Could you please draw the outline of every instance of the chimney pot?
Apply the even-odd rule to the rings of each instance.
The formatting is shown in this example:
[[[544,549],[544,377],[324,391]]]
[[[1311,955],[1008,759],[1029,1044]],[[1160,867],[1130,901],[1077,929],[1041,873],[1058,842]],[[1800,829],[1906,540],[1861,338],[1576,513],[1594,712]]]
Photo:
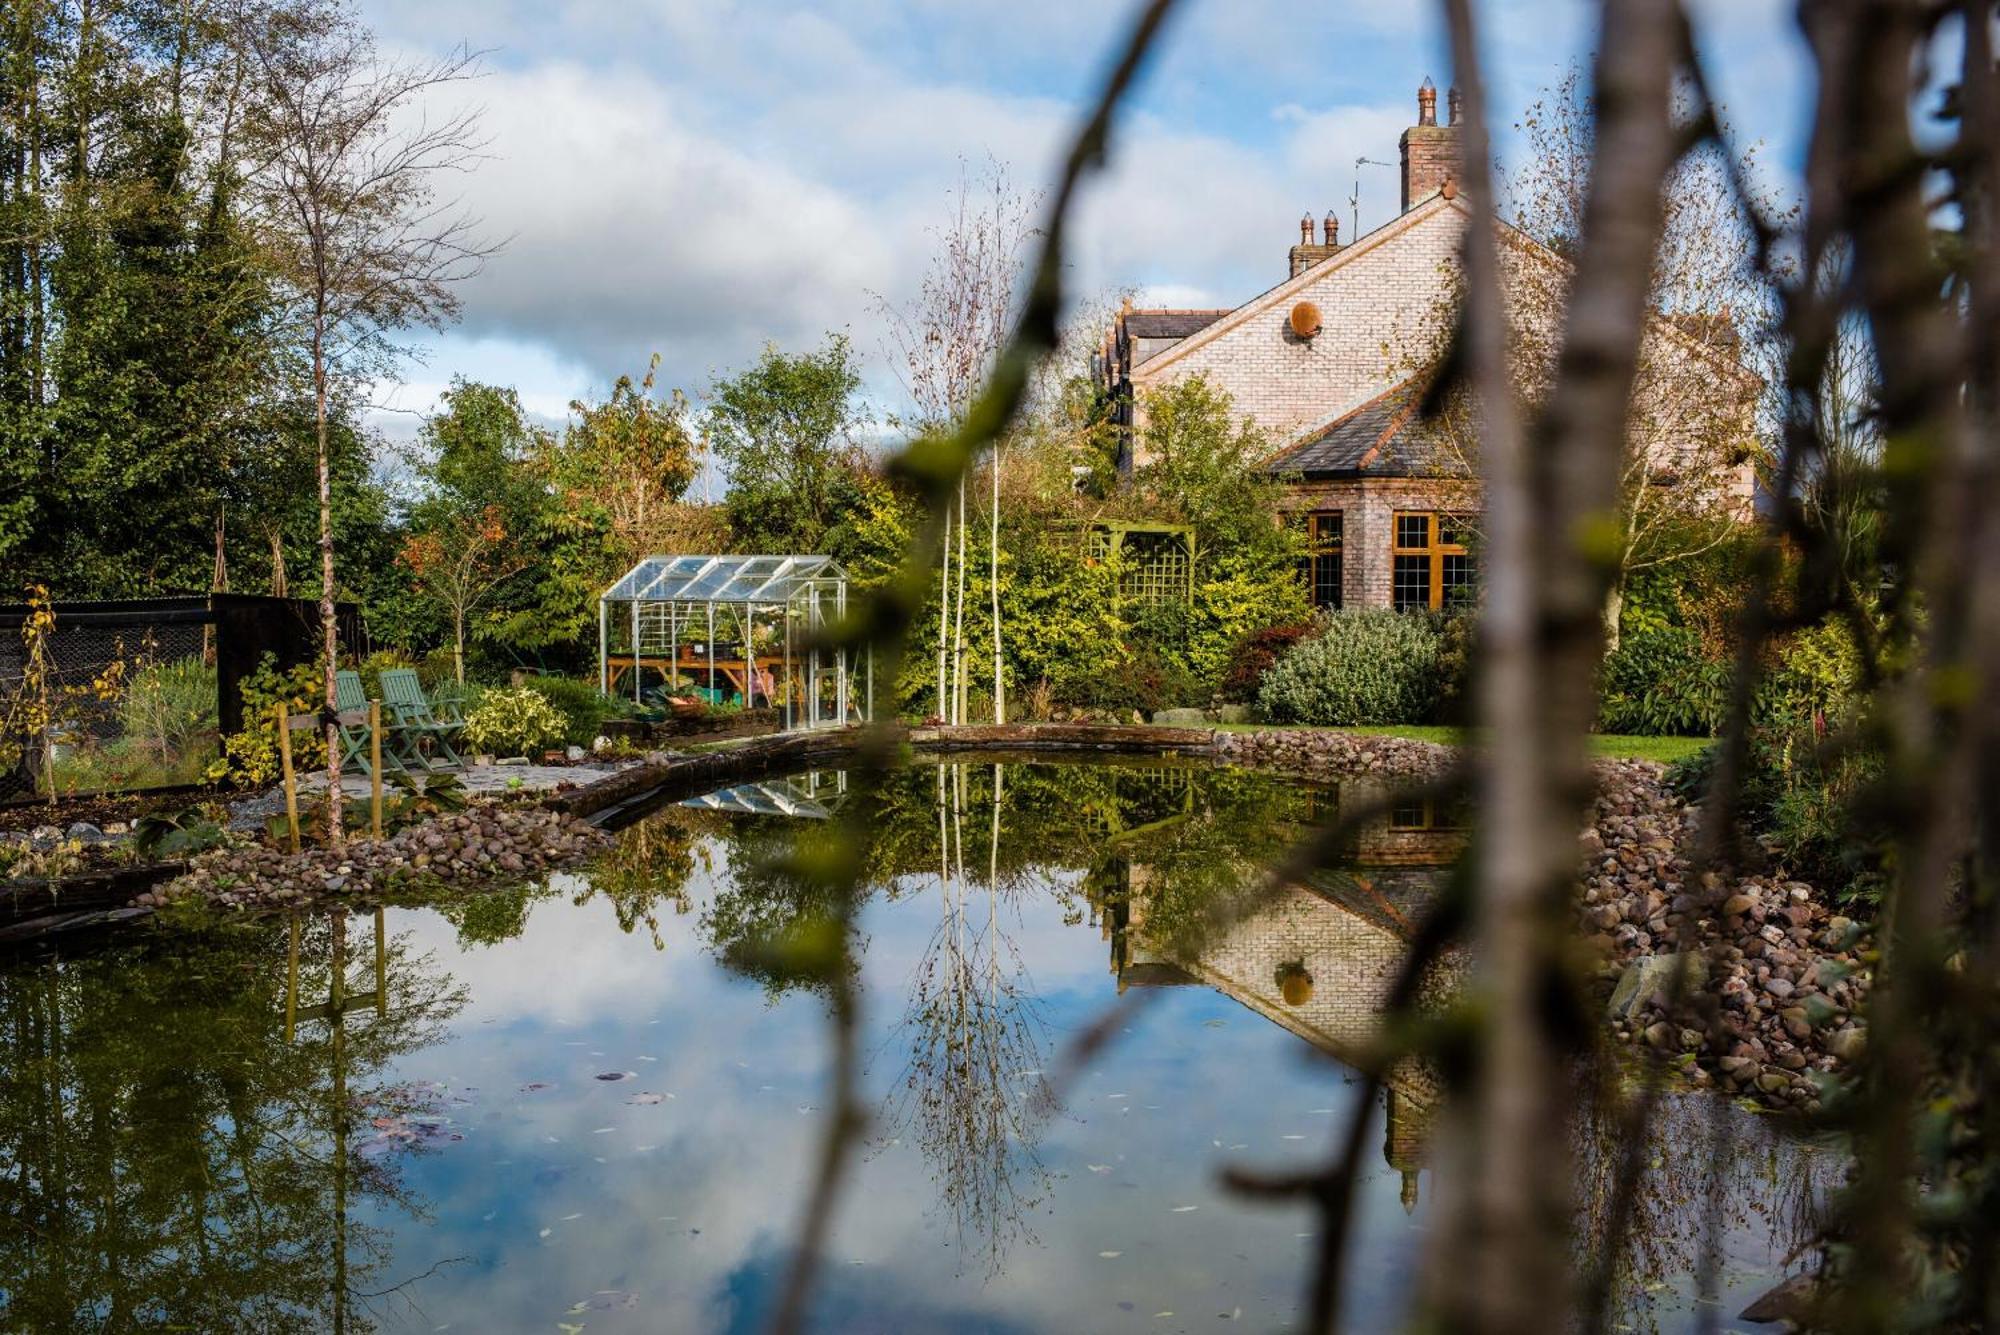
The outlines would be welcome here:
[[[1330,247],[1338,245],[1338,233],[1339,221],[1336,214],[1330,209],[1323,220],[1325,244]]]
[[[1435,87],[1428,75],[1418,90],[1418,106],[1419,110],[1418,125],[1423,126],[1436,126],[1436,103],[1437,95]]]
[[[1457,126],[1461,124],[1463,113],[1463,96],[1458,86],[1454,84],[1448,89],[1448,123],[1452,126]]]
[[[1303,215],[1300,221],[1300,244],[1306,246],[1313,245],[1313,220],[1309,212]]]

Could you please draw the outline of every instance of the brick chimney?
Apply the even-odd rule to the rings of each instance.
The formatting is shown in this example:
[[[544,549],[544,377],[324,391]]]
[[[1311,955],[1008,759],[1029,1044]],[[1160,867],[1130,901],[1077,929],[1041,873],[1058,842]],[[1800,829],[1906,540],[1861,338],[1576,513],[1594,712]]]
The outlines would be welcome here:
[[[1418,91],[1418,123],[1404,132],[1400,140],[1402,177],[1401,207],[1404,212],[1433,195],[1458,174],[1460,161],[1459,133],[1462,105],[1458,91],[1454,86],[1449,95],[1449,124],[1441,127],[1437,122],[1437,90],[1428,76]]]
[[[1289,277],[1296,277],[1307,269],[1331,257],[1340,249],[1338,238],[1338,218],[1330,209],[1324,217],[1324,244],[1315,244],[1313,220],[1309,211],[1300,220],[1300,243],[1292,247],[1288,254]]]

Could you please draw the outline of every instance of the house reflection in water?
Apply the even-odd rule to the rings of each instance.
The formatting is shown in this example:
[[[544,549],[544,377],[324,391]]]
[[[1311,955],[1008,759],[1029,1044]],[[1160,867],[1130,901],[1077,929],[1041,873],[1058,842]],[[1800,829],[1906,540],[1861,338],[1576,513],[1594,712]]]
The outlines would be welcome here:
[[[1464,824],[1457,813],[1424,800],[1403,805],[1359,831],[1342,865],[1280,889],[1248,914],[1186,943],[1184,932],[1148,932],[1148,908],[1158,900],[1166,873],[1139,853],[1115,860],[1091,878],[1092,900],[1121,994],[1128,987],[1208,985],[1352,1068],[1371,1061],[1382,1010],[1403,963],[1413,933],[1464,845]],[[1401,1174],[1404,1209],[1414,1211],[1430,1123],[1441,1093],[1436,1073],[1427,1064],[1404,1058],[1384,1073],[1385,1160]],[[1419,988],[1422,1003],[1436,1005],[1464,968],[1462,959],[1448,957]],[[1311,817],[1320,822],[1335,819],[1342,789],[1330,787],[1315,795]],[[1348,797],[1362,796],[1360,785],[1348,785]]]

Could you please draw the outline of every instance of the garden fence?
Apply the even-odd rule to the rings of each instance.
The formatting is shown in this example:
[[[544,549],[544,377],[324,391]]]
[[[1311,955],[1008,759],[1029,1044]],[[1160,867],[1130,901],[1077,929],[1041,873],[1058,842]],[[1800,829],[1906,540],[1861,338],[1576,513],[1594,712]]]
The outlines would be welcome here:
[[[50,604],[41,620],[29,604],[0,605],[0,804],[58,796],[176,787],[202,783],[219,752],[219,738],[243,727],[242,683],[268,654],[283,668],[314,657],[320,641],[318,604],[302,600],[211,593],[205,596]],[[342,647],[365,653],[365,631],[353,604],[337,606]]]

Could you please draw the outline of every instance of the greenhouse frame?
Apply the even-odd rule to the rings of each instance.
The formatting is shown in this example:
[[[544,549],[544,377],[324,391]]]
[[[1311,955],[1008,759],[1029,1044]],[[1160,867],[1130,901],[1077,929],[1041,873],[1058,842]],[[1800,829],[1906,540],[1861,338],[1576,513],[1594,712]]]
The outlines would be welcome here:
[[[626,694],[643,707],[650,691],[663,701],[683,690],[711,705],[779,708],[785,730],[836,726],[869,720],[872,696],[872,657],[826,644],[826,629],[847,611],[847,577],[829,556],[731,555],[659,555],[645,557],[599,596],[600,688],[607,694]]]

